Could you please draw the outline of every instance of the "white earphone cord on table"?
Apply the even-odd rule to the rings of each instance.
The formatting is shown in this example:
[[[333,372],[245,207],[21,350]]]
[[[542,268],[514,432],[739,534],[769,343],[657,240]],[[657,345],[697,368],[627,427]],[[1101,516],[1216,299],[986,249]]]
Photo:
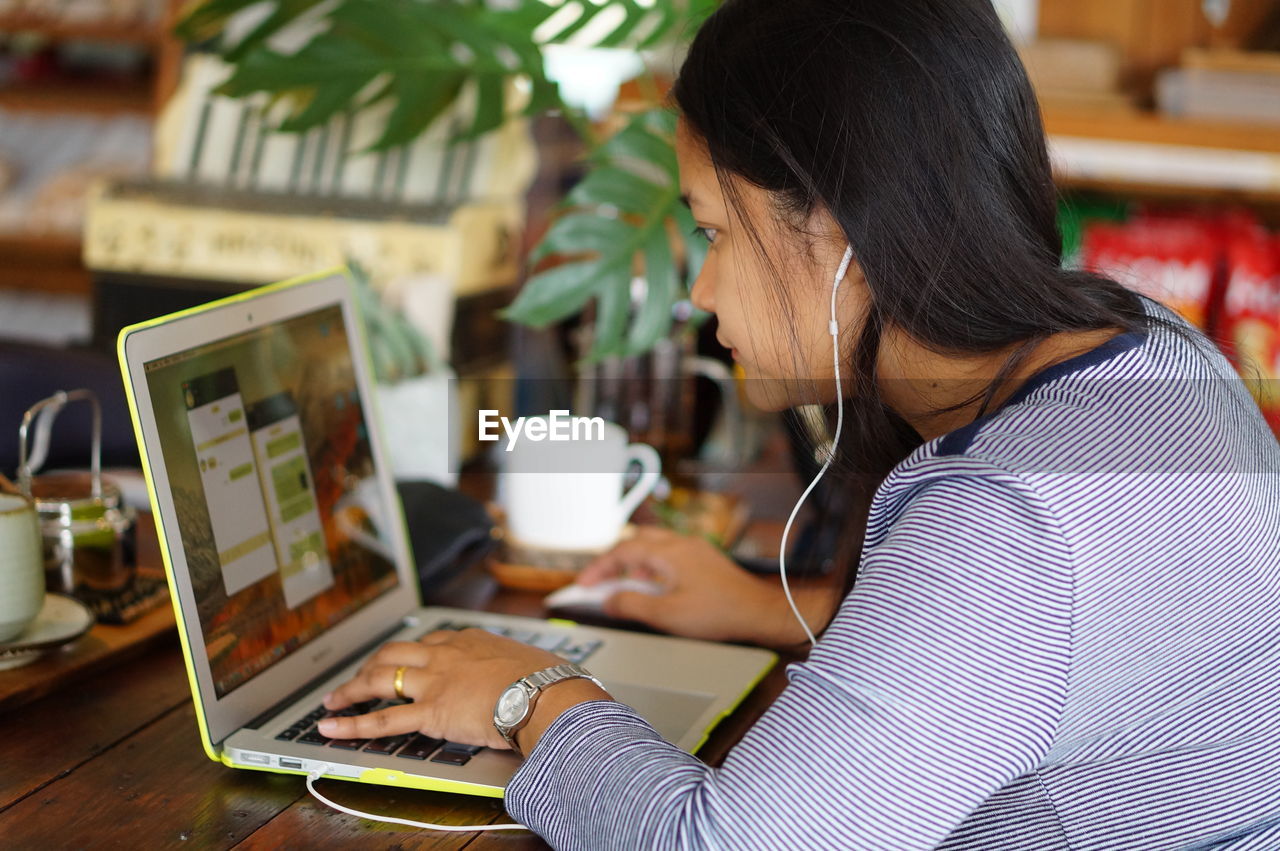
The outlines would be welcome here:
[[[421,822],[393,817],[375,815],[343,806],[332,801],[317,791],[314,784],[324,773],[329,766],[325,765],[311,771],[306,778],[307,789],[319,801],[329,807],[340,812],[362,818],[390,824],[395,824],[424,829],[452,832],[465,832],[499,830],[530,830],[521,824],[513,823],[478,825],[447,825]]]
[[[846,249],[834,281],[831,292],[829,331],[832,341],[834,374],[837,400],[837,424],[830,450],[823,465],[797,501],[784,527],[779,554],[780,577],[784,593],[793,613],[800,624],[812,646],[816,643],[816,637],[798,608],[790,589],[786,572],[786,549],[790,531],[794,521],[805,501],[832,464],[842,431],[843,423],[843,398],[840,373],[839,330],[836,311],[838,289],[846,274],[853,258],[853,250],[850,244]]]

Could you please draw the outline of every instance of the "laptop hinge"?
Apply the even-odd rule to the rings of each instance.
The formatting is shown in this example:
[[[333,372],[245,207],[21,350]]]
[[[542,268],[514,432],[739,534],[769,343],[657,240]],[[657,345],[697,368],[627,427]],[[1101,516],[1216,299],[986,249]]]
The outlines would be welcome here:
[[[385,642],[392,636],[405,628],[407,623],[401,621],[360,648],[333,664],[322,673],[245,724],[244,728],[256,730],[314,688],[316,683],[331,677],[339,671],[361,657],[368,654],[373,648]]]

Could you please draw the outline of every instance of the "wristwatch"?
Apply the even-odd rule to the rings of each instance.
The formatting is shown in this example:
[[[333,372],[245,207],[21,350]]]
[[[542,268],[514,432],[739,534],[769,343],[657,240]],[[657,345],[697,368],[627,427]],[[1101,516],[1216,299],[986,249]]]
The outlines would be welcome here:
[[[579,665],[567,663],[544,669],[514,682],[501,694],[494,708],[494,726],[517,754],[523,756],[516,742],[515,736],[528,722],[540,693],[549,686],[566,679],[586,678],[604,690],[604,685],[594,676]]]

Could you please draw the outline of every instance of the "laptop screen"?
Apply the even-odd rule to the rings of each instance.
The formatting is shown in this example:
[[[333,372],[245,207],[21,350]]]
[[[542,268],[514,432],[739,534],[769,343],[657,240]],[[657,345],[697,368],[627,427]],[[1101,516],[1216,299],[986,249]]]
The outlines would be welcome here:
[[[146,377],[217,698],[223,697],[398,585],[388,523],[393,522],[379,495],[368,432],[369,421],[358,390],[341,306],[336,305],[146,363]]]

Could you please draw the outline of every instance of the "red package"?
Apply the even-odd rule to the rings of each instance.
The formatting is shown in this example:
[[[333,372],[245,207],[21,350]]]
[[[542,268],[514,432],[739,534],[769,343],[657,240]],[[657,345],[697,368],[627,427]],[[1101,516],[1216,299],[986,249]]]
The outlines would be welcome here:
[[[1229,276],[1222,310],[1221,337],[1231,342],[1233,359],[1247,381],[1269,423],[1280,435],[1280,236],[1270,235],[1259,227],[1237,234],[1229,243]]]
[[[1122,224],[1091,223],[1085,227],[1081,250],[1081,263],[1084,268],[1109,276],[1130,288],[1165,304],[1207,331],[1222,284],[1221,270],[1225,252],[1221,223],[1205,217],[1145,215]]]

